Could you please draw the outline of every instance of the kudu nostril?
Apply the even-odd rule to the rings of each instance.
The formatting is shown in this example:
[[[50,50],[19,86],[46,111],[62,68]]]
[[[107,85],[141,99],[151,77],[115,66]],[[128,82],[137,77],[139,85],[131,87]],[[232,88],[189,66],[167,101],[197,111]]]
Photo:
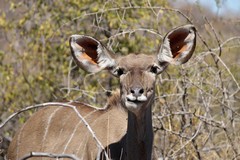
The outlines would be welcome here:
[[[133,94],[136,92],[134,91],[136,90],[132,89],[129,91]]]
[[[144,89],[142,87],[139,91],[140,94],[143,94],[144,93]]]
[[[132,95],[137,97],[140,96],[144,93],[144,89],[142,88],[141,88],[135,87],[137,88],[132,88],[130,89],[130,93],[134,94]]]

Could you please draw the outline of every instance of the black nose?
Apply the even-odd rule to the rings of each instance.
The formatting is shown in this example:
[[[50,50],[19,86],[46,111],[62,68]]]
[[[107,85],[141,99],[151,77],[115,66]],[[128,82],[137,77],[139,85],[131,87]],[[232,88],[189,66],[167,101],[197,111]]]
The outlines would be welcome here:
[[[131,92],[133,96],[137,97],[141,96],[144,92],[144,89],[140,87],[133,87],[135,88],[131,88],[130,91]]]

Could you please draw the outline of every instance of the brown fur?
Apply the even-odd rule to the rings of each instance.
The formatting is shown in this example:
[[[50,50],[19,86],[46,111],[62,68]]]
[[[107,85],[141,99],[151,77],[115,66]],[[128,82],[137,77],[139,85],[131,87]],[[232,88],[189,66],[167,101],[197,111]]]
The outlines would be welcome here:
[[[22,127],[18,132],[9,147],[8,154],[8,159],[14,160],[19,159],[27,154],[31,152],[44,152],[60,154],[64,153],[71,154],[76,154],[79,158],[88,159],[95,159],[99,151],[96,143],[92,136],[86,127],[81,121],[74,111],[70,108],[63,107],[57,106],[45,107],[47,108],[42,109],[33,115]],[[88,122],[105,148],[109,144],[119,141],[122,138],[126,131],[127,123],[127,114],[124,109],[115,106],[120,106],[119,91],[110,97],[108,102],[109,102],[106,109],[100,110],[91,107],[81,103],[72,103],[72,105],[77,106],[78,111],[85,119]],[[40,135],[45,135],[45,138],[43,137],[39,139]],[[71,139],[72,135],[74,137]],[[26,145],[29,147],[24,147]],[[65,146],[66,150],[64,151]]]

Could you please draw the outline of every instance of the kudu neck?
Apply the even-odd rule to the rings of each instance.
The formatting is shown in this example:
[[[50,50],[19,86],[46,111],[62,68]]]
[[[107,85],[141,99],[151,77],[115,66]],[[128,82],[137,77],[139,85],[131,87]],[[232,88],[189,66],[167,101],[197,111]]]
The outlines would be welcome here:
[[[128,111],[128,122],[126,140],[126,145],[127,159],[130,160],[134,159],[145,160],[151,159],[152,148],[153,138],[152,117],[152,102],[148,103],[149,106],[144,106],[145,110],[145,111],[140,113],[137,115],[133,113],[130,111]]]

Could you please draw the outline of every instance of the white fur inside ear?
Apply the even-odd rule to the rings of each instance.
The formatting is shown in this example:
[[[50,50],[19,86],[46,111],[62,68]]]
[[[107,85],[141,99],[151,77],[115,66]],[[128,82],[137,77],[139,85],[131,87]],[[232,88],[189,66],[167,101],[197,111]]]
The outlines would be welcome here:
[[[112,57],[109,56],[111,55],[105,54],[109,52],[108,50],[104,48],[101,44],[99,44],[97,49],[98,57],[98,64],[101,69],[107,68],[111,68],[111,67],[115,66],[116,62],[115,61]]]
[[[165,62],[174,63],[173,54],[172,56],[170,45],[169,39],[166,37],[164,40],[163,44],[161,46],[158,56],[158,60],[161,64],[161,62]]]
[[[83,69],[88,72],[92,72],[95,73],[100,71],[102,69],[96,64],[94,64],[84,57],[84,49],[81,47],[75,42],[71,42],[71,46],[74,52],[74,54],[76,58],[78,61],[79,66]]]
[[[115,64],[114,54],[113,56],[111,52],[110,52],[97,40],[89,36],[77,35],[72,35],[70,39],[70,44],[72,51],[73,58],[74,58],[79,67],[85,70],[86,71],[93,73],[99,72],[100,70],[105,69],[112,68]]]
[[[167,63],[177,65],[183,64],[187,62],[191,57],[194,51],[196,43],[196,30],[193,25],[185,25],[172,30],[164,37],[163,42],[160,49],[157,57],[159,62]]]

